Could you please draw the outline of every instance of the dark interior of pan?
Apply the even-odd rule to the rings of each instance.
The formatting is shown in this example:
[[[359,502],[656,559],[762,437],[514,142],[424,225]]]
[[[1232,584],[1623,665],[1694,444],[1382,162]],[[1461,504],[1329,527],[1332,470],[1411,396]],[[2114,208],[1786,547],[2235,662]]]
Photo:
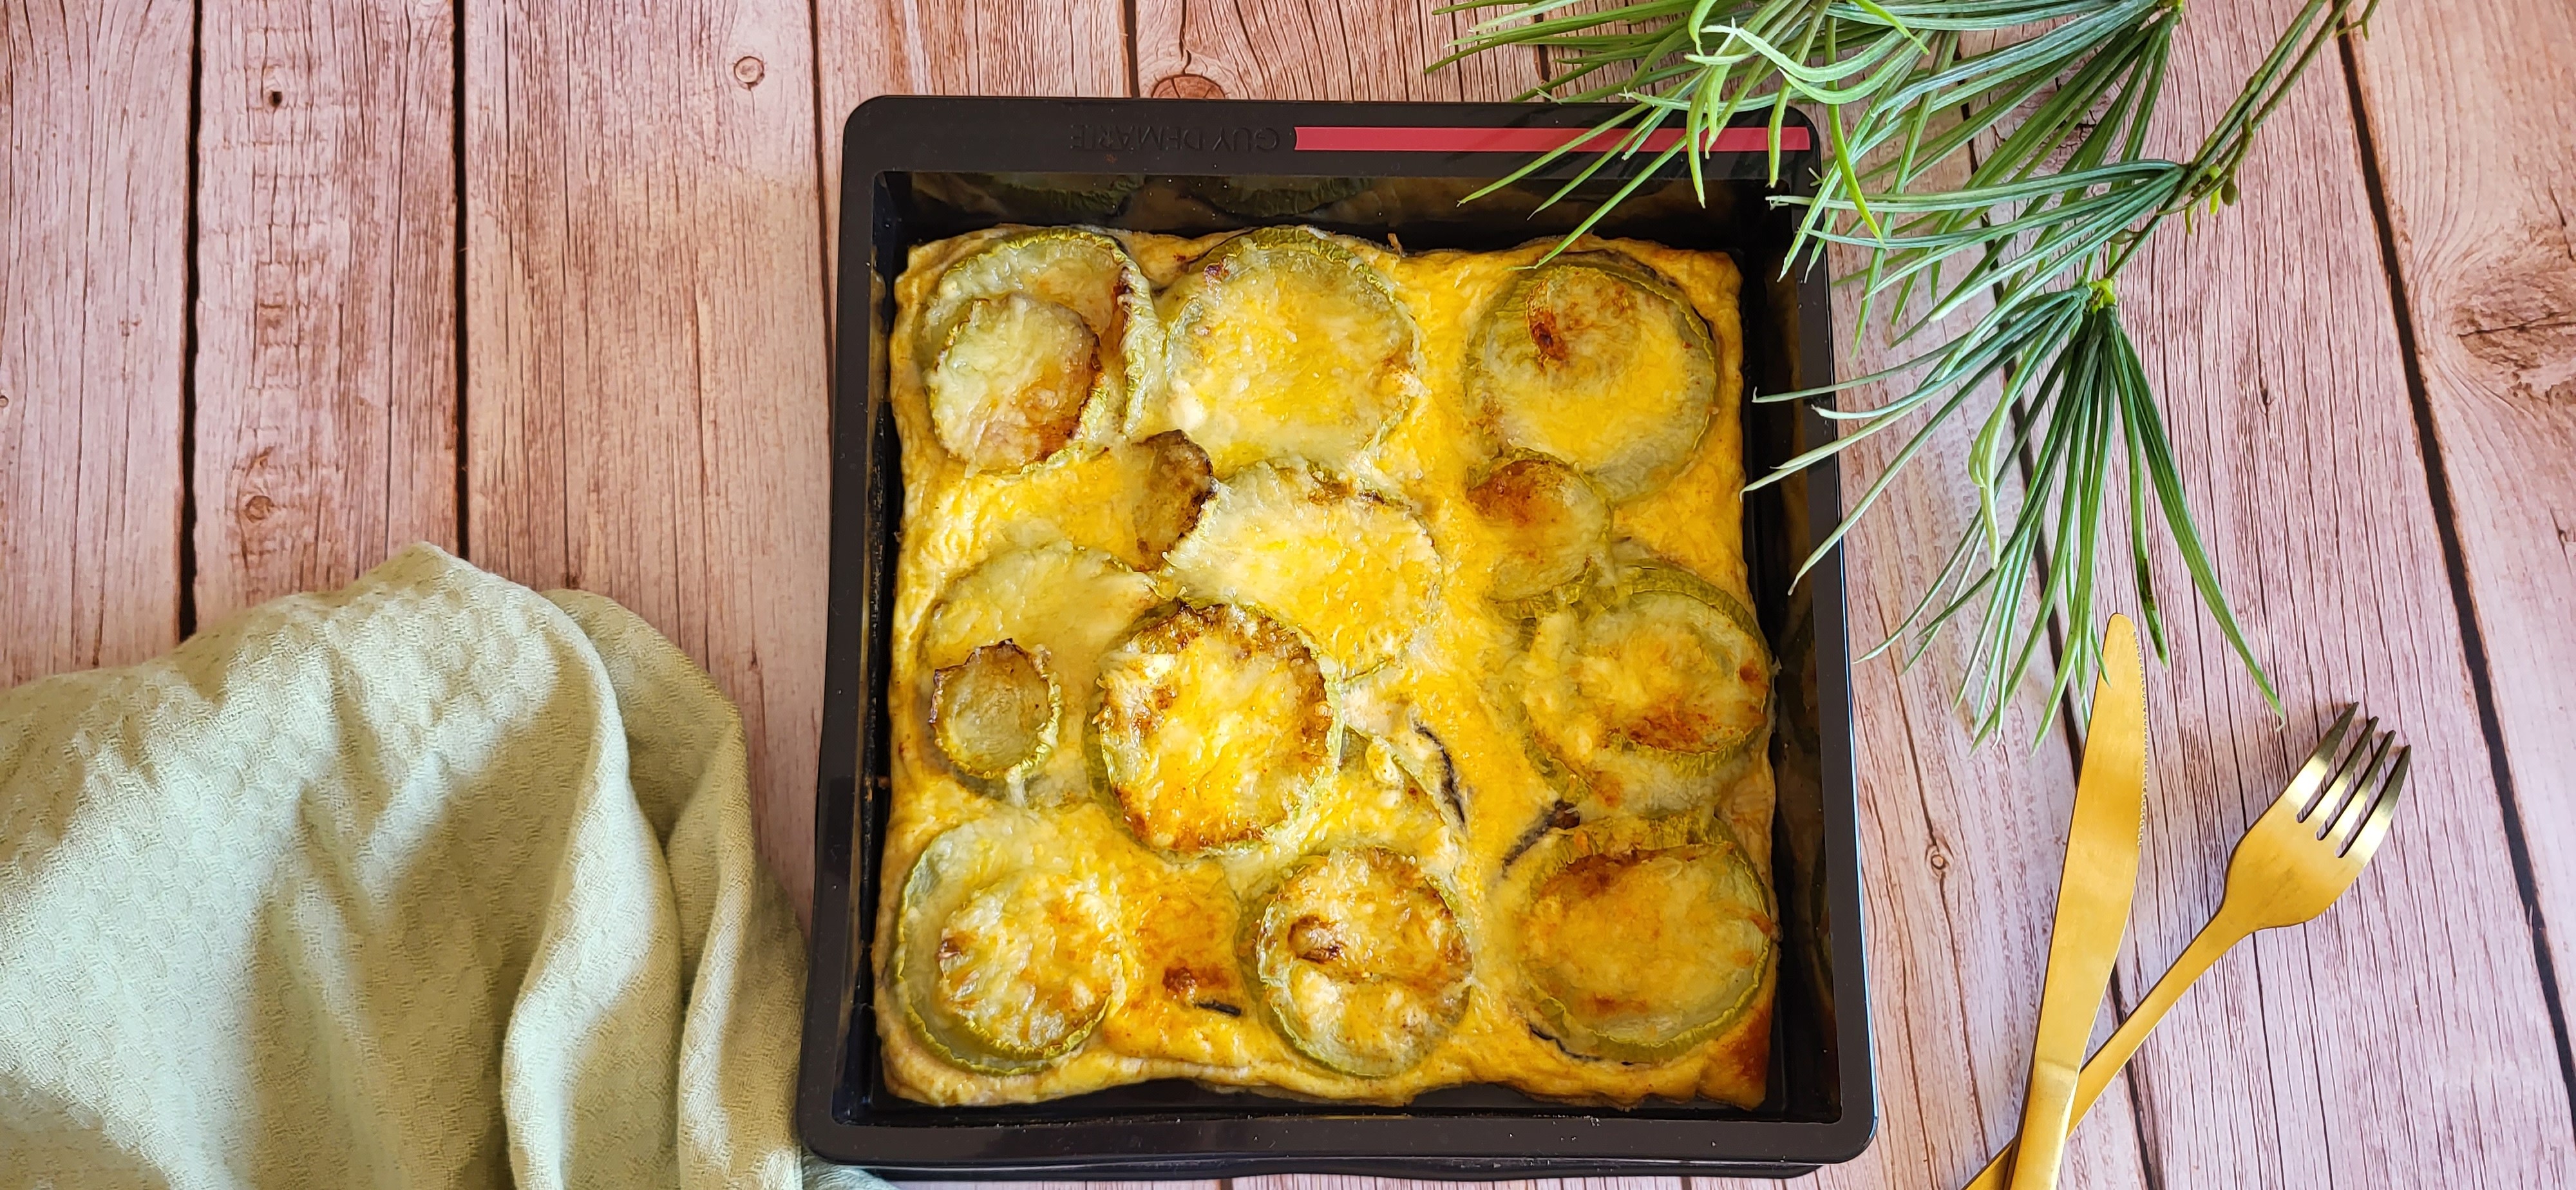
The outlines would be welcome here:
[[[1652,1101],[1628,1111],[1550,1103],[1490,1085],[1444,1089],[1397,1109],[1314,1103],[1166,1080],[1022,1106],[960,1109],[913,1104],[887,1091],[878,1060],[868,957],[880,879],[876,853],[887,807],[886,657],[902,488],[881,343],[892,318],[892,284],[911,246],[995,224],[1087,224],[1188,235],[1272,223],[1305,223],[1406,248],[1498,249],[1562,233],[1641,172],[1650,153],[1618,165],[1543,211],[1576,160],[1472,202],[1461,199],[1550,144],[1577,143],[1613,109],[1576,106],[884,98],[860,107],[847,124],[839,237],[831,576],[812,949],[797,1119],[806,1143],[823,1157],[913,1177],[1195,1177],[1299,1171],[1454,1177],[1635,1173],[1790,1174],[1857,1154],[1875,1125],[1863,976],[1840,566],[1830,561],[1791,586],[1808,542],[1839,519],[1831,469],[1748,494],[1744,530],[1756,611],[1780,661],[1774,868],[1784,933],[1768,1099],[1756,1108]],[[1765,199],[1803,190],[1816,164],[1807,125],[1793,115],[1781,131],[1780,187],[1768,184],[1770,132],[1757,123],[1727,131],[1707,169],[1703,204],[1677,161],[1644,178],[1597,230],[1733,255],[1741,267],[1747,393],[1783,392],[1829,379],[1831,319],[1821,270],[1782,269],[1796,214]],[[1829,431],[1798,404],[1745,404],[1747,472],[1758,476]]]

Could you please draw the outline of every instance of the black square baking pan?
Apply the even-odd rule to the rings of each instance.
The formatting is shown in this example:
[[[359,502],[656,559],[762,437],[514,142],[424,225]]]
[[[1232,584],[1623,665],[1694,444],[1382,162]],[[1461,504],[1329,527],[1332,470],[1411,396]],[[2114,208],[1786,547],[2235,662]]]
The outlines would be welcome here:
[[[888,804],[887,653],[902,487],[883,349],[895,281],[911,246],[996,224],[1086,224],[1190,235],[1271,223],[1305,223],[1406,248],[1497,249],[1563,233],[1647,163],[1619,161],[1552,208],[1536,208],[1579,164],[1572,153],[1539,176],[1470,203],[1459,199],[1545,149],[1586,139],[1612,109],[1588,106],[885,97],[861,105],[846,122],[839,229],[830,589],[810,971],[796,1115],[804,1141],[821,1157],[906,1177],[1141,1178],[1328,1172],[1443,1178],[1635,1174],[1793,1175],[1858,1154],[1874,1131],[1875,1097],[1866,1010],[1841,567],[1831,558],[1793,588],[1789,578],[1811,539],[1838,522],[1839,499],[1831,464],[1749,495],[1743,513],[1756,612],[1780,662],[1774,878],[1784,931],[1767,1099],[1755,1108],[1653,1101],[1630,1110],[1559,1105],[1496,1087],[1452,1087],[1396,1109],[1307,1102],[1162,1081],[1013,1107],[935,1108],[891,1095],[881,1075],[868,960],[880,878],[877,848]],[[1820,269],[1783,270],[1795,215],[1764,200],[1811,184],[1817,162],[1812,128],[1793,114],[1781,129],[1780,189],[1768,185],[1770,129],[1751,121],[1717,134],[1702,203],[1675,162],[1614,208],[1598,231],[1732,254],[1742,270],[1747,392],[1779,392],[1828,382],[1831,368],[1829,290]],[[1747,473],[1760,474],[1831,431],[1799,405],[1745,404]]]

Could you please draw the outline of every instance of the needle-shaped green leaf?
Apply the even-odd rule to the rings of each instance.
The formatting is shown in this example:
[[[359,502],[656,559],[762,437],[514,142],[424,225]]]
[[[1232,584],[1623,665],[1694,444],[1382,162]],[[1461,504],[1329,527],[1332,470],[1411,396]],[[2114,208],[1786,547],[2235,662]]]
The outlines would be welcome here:
[[[2126,532],[2131,598],[2161,658],[2168,643],[2150,569],[2150,520],[2161,520],[2204,607],[2276,710],[2277,698],[2226,598],[2192,515],[2156,400],[2109,288],[2165,218],[2232,204],[2254,136],[2335,37],[2357,34],[2376,0],[2305,0],[2286,18],[2273,47],[2187,160],[2157,160],[2146,151],[2183,9],[2182,0],[1653,0],[1591,8],[1569,0],[1470,0],[1440,10],[1486,14],[1441,62],[1512,46],[1544,47],[1550,72],[1532,94],[1570,101],[1617,99],[1623,109],[1580,143],[1536,156],[1479,196],[1581,155],[1587,158],[1541,205],[1564,200],[1621,161],[1620,185],[1585,214],[1559,250],[1675,163],[1702,200],[1715,134],[1743,118],[1769,127],[1768,177],[1779,186],[1789,106],[1807,104],[1827,149],[1819,171],[1770,201],[1797,209],[1784,268],[1817,266],[1828,244],[1857,251],[1856,264],[1835,282],[1858,295],[1854,340],[1876,325],[1892,347],[1939,339],[1901,363],[1829,385],[1752,397],[1759,402],[1806,400],[1883,384],[1890,395],[1867,408],[1810,405],[1837,433],[1746,486],[1757,489],[1904,426],[1908,432],[1798,573],[1827,556],[1949,422],[1967,418],[1966,477],[1979,511],[1896,627],[1868,655],[1903,647],[1909,665],[1950,625],[1970,635],[1958,694],[1983,739],[2046,652],[2049,697],[2081,705],[2100,660],[2090,627],[2104,593],[2095,578]],[[1649,138],[1678,123],[1677,143],[1655,151]]]

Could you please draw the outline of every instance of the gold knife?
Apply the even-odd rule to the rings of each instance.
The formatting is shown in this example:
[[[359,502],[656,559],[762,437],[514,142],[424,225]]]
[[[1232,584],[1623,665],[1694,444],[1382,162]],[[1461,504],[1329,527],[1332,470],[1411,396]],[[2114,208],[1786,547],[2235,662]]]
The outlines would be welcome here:
[[[2145,775],[2145,722],[2142,662],[2133,625],[2125,616],[2113,615],[2104,636],[2100,666],[2075,798],[2064,870],[2058,896],[2019,1149],[2010,1185],[2015,1190],[2054,1190],[2060,1172],[2081,1068],[2130,912],[2139,861]]]

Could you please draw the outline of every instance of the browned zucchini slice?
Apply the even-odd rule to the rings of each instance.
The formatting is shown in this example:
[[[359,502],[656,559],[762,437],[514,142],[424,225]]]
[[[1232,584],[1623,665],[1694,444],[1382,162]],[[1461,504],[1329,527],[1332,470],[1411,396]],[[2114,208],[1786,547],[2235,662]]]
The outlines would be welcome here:
[[[1245,922],[1244,948],[1261,1004],[1293,1047],[1330,1069],[1362,1077],[1384,1077],[1414,1066],[1449,1033],[1465,1011],[1472,957],[1465,933],[1442,892],[1411,859],[1385,847],[1365,846],[1340,849],[1301,860],[1262,898]]]
[[[1158,849],[1185,855],[1238,846],[1259,839],[1295,813],[1329,765],[1332,716],[1324,681],[1306,645],[1294,632],[1260,615],[1230,606],[1179,608],[1148,622],[1102,661],[1095,734],[1105,779],[1136,838]]]
[[[1500,444],[1557,458],[1589,475],[1613,502],[1623,502],[1656,490],[1678,473],[1696,450],[1713,413],[1718,389],[1716,354],[1706,325],[1683,297],[1630,259],[1611,253],[1572,254],[1534,271],[1510,290],[1475,331],[1468,353],[1468,393],[1487,431]]]
[[[1039,661],[1058,699],[1057,712],[1042,729],[1043,754],[1008,768],[1000,778],[976,778],[988,792],[1038,804],[1054,804],[1088,797],[1092,782],[1077,734],[1090,715],[1099,656],[1158,600],[1152,581],[1105,553],[1060,542],[999,553],[953,581],[930,613],[922,644],[924,665],[935,673],[960,667],[979,649],[1005,641]]]
[[[1166,567],[1192,591],[1211,600],[1250,605],[1283,619],[1314,640],[1318,651],[1342,676],[1374,669],[1405,651],[1436,607],[1444,567],[1427,530],[1409,511],[1388,500],[1299,466],[1262,464],[1219,483],[1195,527],[1170,553]]]
[[[1100,367],[1097,339],[1078,314],[1067,308],[1017,293],[976,300],[953,328],[926,380],[933,428],[943,446],[979,470],[1012,470],[1038,462],[1069,444],[1079,430],[1085,407],[1094,400]]]
[[[1036,820],[1008,812],[951,829],[934,840],[917,859],[904,886],[889,977],[913,1029],[932,1050],[956,1065],[991,1074],[1023,1073],[1047,1065],[1080,1047],[1112,1009],[1124,991],[1125,959],[1121,946],[1119,896],[1113,880]]]
[[[931,721],[936,742],[953,765],[966,774],[990,780],[1026,775],[1042,764],[1053,748],[1062,699],[1041,659],[1008,640],[975,648],[962,662],[934,673]]]
[[[1345,735],[1340,751],[1346,769],[1355,761],[1371,768],[1389,768],[1380,783],[1391,789],[1399,782],[1407,783],[1428,797],[1453,826],[1466,827],[1468,791],[1447,745],[1426,719],[1421,708],[1405,698],[1394,686],[1404,679],[1393,671],[1380,671],[1376,675],[1341,684],[1336,693],[1341,725],[1365,741],[1354,752],[1350,735]]]
[[[1620,818],[1549,836],[1517,861],[1500,902],[1511,910],[1501,921],[1525,986],[1524,1005],[1547,1034],[1572,1054],[1630,1062],[1665,1060],[1722,1034],[1753,1007],[1772,962],[1777,930],[1767,884],[1741,848],[1716,825]]]
[[[1103,234],[1081,229],[1057,228],[1023,232],[994,240],[948,267],[934,287],[920,326],[921,362],[934,434],[946,449],[979,471],[1010,471],[1032,466],[1075,446],[1086,454],[1125,436],[1137,392],[1159,352],[1160,333],[1145,278],[1119,244]]]
[[[1261,459],[1294,456],[1341,470],[1414,404],[1422,388],[1416,326],[1383,277],[1340,242],[1309,229],[1260,228],[1229,239],[1190,265],[1163,298],[1169,345],[1166,379],[1169,421],[1206,449],[1221,476]]]
[[[1207,453],[1179,431],[1165,431],[1135,445],[1141,464],[1133,507],[1138,549],[1147,566],[1158,566],[1172,546],[1196,524],[1213,487],[1212,471]]]
[[[1754,619],[1737,599],[1686,572],[1659,564],[1628,569],[1613,598],[1587,600],[1540,617],[1532,633],[1520,701],[1535,743],[1576,778],[1588,795],[1608,808],[1660,813],[1697,803],[1723,768],[1760,741],[1768,723],[1772,665]]]
[[[1606,549],[1611,522],[1610,507],[1593,485],[1572,469],[1550,458],[1524,455],[1505,460],[1468,492],[1468,501],[1486,523],[1502,536],[1505,548],[1489,574],[1489,597],[1506,603],[1527,600],[1577,581]]]

